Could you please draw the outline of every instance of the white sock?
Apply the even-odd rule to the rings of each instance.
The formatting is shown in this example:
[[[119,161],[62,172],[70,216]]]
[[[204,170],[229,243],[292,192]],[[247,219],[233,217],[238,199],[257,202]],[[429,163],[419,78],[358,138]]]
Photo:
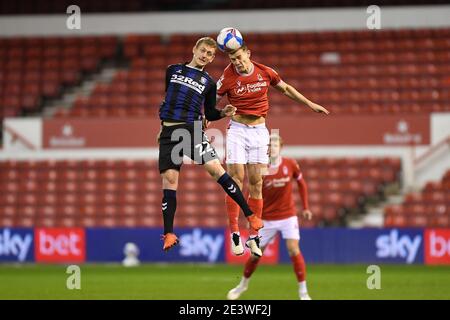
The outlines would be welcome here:
[[[239,287],[248,287],[248,284],[250,280],[250,278],[242,277],[242,278],[239,284]]]
[[[303,282],[299,282],[299,291],[301,295],[307,294],[308,292],[307,293],[307,288],[306,281],[301,281]]]

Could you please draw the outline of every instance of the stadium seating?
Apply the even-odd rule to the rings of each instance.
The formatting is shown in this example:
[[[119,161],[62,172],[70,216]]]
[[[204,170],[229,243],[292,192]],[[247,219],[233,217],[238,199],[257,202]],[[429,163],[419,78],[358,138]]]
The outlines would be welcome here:
[[[156,161],[124,160],[81,160],[13,161],[0,161],[0,227],[13,226],[27,227],[36,226],[83,226],[87,227],[142,226],[161,226],[161,183]],[[365,158],[361,159],[345,158],[336,159],[322,158],[316,159],[306,158],[299,161],[309,187],[309,200],[311,209],[315,214],[313,221],[303,221],[303,227],[334,225],[343,225],[343,216],[352,209],[360,209],[366,199],[377,195],[382,187],[389,183],[397,182],[400,169],[400,160],[396,158]],[[181,172],[181,181],[178,193],[178,209],[176,226],[205,226],[214,227],[227,225],[224,196],[223,191],[218,184],[211,179],[202,167],[193,165],[185,165]],[[299,206],[301,202],[295,186],[294,198]],[[245,225],[245,219],[241,213],[241,223]]]
[[[405,29],[398,30],[285,33],[247,33],[245,37],[255,59],[275,68],[285,81],[293,85],[310,98],[325,106],[335,114],[361,114],[424,113],[450,111],[450,29]],[[83,75],[96,70],[101,59],[114,58],[117,62],[130,61],[129,70],[117,72],[111,84],[98,83],[89,98],[78,97],[70,110],[62,108],[55,115],[61,117],[92,117],[155,116],[164,96],[165,82],[165,69],[168,64],[190,60],[192,45],[202,34],[174,34],[168,38],[150,34],[146,35],[128,35],[123,39],[113,36],[91,37],[35,38],[0,38],[0,118],[40,112],[45,99],[59,97],[62,89],[79,83]],[[302,108],[273,89],[271,93],[271,115],[285,114],[302,115],[310,111],[306,108]],[[208,72],[217,79],[228,62],[224,54],[218,53],[214,63],[208,67]],[[122,45],[123,57],[116,55]]]
[[[259,61],[276,69],[285,81],[295,86],[309,98],[325,106],[335,114],[391,114],[406,113],[411,114],[450,111],[450,29],[404,29],[398,30],[287,33],[249,33],[244,36],[255,61]],[[118,72],[110,85],[99,84],[88,99],[78,98],[70,112],[60,111],[56,116],[136,116],[155,115],[164,96],[166,65],[190,60],[192,45],[202,34],[175,34],[168,38],[162,38],[158,35],[127,35],[123,41],[124,55],[131,65],[130,70]],[[298,115],[311,112],[273,90],[271,94],[271,115],[284,114]],[[208,72],[217,80],[228,61],[224,54],[218,53],[213,64],[208,67]]]
[[[77,84],[82,76],[94,72],[102,60],[113,57],[116,53],[118,38],[113,36],[104,36],[102,37],[63,37],[0,38],[0,123],[4,117],[20,116],[24,114],[39,112],[45,99],[59,97],[63,88]]]
[[[443,177],[441,182],[428,182],[421,193],[411,193],[407,194],[403,203],[399,205],[388,206],[385,210],[385,218],[384,223],[386,227],[450,227],[450,169]]]

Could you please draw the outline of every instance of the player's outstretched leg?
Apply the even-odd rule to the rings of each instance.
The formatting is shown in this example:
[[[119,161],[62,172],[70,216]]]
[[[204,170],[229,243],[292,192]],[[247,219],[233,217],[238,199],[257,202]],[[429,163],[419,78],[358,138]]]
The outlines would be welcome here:
[[[219,183],[227,194],[237,203],[244,213],[253,229],[258,230],[263,227],[263,223],[260,217],[259,217],[254,214],[245,200],[241,190],[234,180],[228,174],[223,168],[218,159],[214,159],[206,163],[205,166],[210,175]]]
[[[260,248],[260,238],[258,232],[258,230],[254,229],[250,224],[250,236],[248,240],[246,242],[246,247],[248,247],[253,255],[257,257],[261,257],[262,255],[262,251]],[[262,217],[263,203],[263,199],[259,199],[249,198],[248,201],[250,207],[257,217],[260,218]]]
[[[258,265],[260,259],[256,257],[250,257],[246,262],[244,269],[243,276],[239,284],[228,292],[227,297],[228,300],[237,300],[241,295],[244,292],[248,289],[248,286],[250,279],[251,276],[256,269]]]
[[[177,236],[173,233],[173,226],[177,203],[176,192],[178,181],[178,170],[170,169],[162,172],[163,188],[162,212],[164,224],[164,234],[161,239],[164,241],[163,250],[166,251],[178,244],[179,241]]]
[[[263,170],[266,166],[265,165],[256,163],[257,164],[248,164],[247,168],[249,179],[249,190],[250,196],[248,200],[249,207],[255,214],[258,218],[262,218],[263,207],[262,190],[262,185],[263,181],[262,174]],[[254,229],[250,224],[250,238],[247,240],[246,245],[250,249],[252,254],[258,257],[262,256],[262,252],[259,246],[260,242],[259,234],[257,229]]]
[[[244,247],[243,247],[240,235],[238,222],[240,209],[238,204],[229,196],[227,194],[226,199],[227,211],[230,229],[231,233],[231,246],[233,254],[240,255],[244,254]]]

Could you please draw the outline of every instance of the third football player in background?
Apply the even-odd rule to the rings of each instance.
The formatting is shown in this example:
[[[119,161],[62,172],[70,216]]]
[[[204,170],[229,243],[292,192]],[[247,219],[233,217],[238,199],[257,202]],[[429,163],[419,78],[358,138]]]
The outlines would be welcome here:
[[[264,204],[262,216],[264,223],[264,228],[260,230],[261,238],[261,247],[263,250],[279,231],[286,242],[287,248],[299,286],[299,296],[301,300],[311,300],[307,290],[306,281],[306,271],[305,262],[299,246],[299,226],[295,204],[292,195],[292,181],[296,181],[303,205],[302,217],[310,220],[313,213],[309,210],[308,201],[307,185],[297,162],[293,159],[281,157],[280,152],[282,141],[278,135],[272,135],[271,140],[271,166],[269,169],[269,175],[264,176],[263,191]],[[252,255],[247,261],[244,268],[244,273],[241,281],[236,287],[229,291],[227,298],[233,300],[239,298],[242,293],[247,290],[250,278],[257,267],[260,258],[256,256]]]
[[[230,104],[236,107],[236,113],[232,118],[227,132],[226,159],[228,172],[242,190],[245,169],[247,170],[249,183],[249,196],[248,204],[254,213],[261,217],[263,205],[262,188],[262,174],[269,161],[268,153],[269,139],[269,132],[265,125],[265,118],[269,110],[268,93],[269,85],[274,87],[293,100],[309,107],[316,112],[328,114],[328,110],[321,106],[309,100],[301,94],[293,87],[282,80],[276,71],[271,68],[250,59],[251,52],[244,43],[240,49],[227,52],[231,62],[225,69],[217,84],[218,101],[226,95]],[[231,234],[233,254],[242,255],[244,251],[240,238],[238,223],[239,207],[230,197],[226,197],[227,209]],[[258,256],[262,255],[259,245],[260,240],[257,231],[250,229],[250,236],[245,245],[250,248],[252,254]]]

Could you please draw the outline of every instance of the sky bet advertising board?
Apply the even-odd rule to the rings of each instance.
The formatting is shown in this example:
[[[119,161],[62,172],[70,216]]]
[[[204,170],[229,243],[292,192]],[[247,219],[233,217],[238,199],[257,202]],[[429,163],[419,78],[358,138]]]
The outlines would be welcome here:
[[[0,228],[0,262],[15,263],[29,262],[48,263],[119,262],[124,259],[124,246],[131,241],[139,248],[139,261],[144,262],[190,262],[242,264],[247,256],[237,258],[230,253],[228,228],[180,228],[176,230],[181,243],[167,252],[162,251],[161,228]],[[450,265],[450,229],[400,229],[369,228],[359,229],[333,228],[319,228],[317,229],[302,229],[300,245],[306,261],[310,263],[350,264],[354,263],[369,264],[415,264]],[[277,236],[268,247],[266,253],[267,257],[263,257],[262,263],[272,264],[277,263],[290,263],[284,240]],[[243,242],[247,239],[243,229]]]

